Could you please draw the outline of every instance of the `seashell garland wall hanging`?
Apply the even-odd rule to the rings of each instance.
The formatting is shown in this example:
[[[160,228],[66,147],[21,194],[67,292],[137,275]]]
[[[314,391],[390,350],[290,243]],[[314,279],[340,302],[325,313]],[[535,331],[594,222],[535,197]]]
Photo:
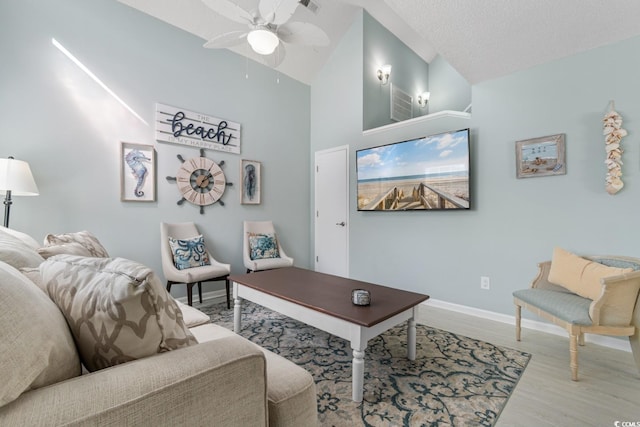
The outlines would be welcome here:
[[[622,180],[622,161],[621,159],[623,151],[621,144],[622,138],[627,135],[627,131],[622,128],[622,117],[615,110],[614,100],[609,103],[609,111],[604,115],[603,123],[606,153],[607,157],[605,161],[608,171],[606,177],[606,190],[609,194],[614,195],[623,188],[624,184]]]

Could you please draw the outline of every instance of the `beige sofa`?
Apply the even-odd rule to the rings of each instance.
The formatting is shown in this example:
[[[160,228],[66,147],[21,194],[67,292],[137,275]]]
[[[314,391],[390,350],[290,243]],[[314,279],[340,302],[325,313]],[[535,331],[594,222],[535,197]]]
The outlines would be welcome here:
[[[195,309],[179,303],[169,296],[154,273],[133,261],[100,257],[104,250],[89,233],[47,237],[44,247],[27,235],[0,227],[0,379],[0,425],[24,426],[93,425],[309,426],[317,424],[315,385],[310,374],[291,362],[258,346],[222,327],[212,324],[207,316]],[[122,315],[129,317],[114,326],[110,319]],[[151,313],[136,314],[140,306]]]

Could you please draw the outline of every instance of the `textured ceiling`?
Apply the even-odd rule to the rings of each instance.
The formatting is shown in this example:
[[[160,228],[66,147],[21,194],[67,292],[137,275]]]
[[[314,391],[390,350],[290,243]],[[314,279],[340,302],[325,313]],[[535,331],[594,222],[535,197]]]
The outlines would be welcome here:
[[[593,48],[640,35],[640,1],[633,0],[312,0],[320,6],[315,14],[302,7],[298,8],[292,20],[310,22],[324,29],[331,41],[330,46],[322,48],[288,45],[286,60],[277,68],[281,72],[307,84],[311,83],[351,24],[358,8],[362,7],[425,60],[429,63],[438,53],[472,84],[491,79]],[[242,25],[231,22],[215,13],[198,0],[117,0],[202,38],[203,42],[222,32],[241,29]],[[231,50],[260,62],[260,57],[251,51],[246,44]],[[257,6],[258,0],[233,0],[249,11]]]
[[[640,1],[634,0],[484,0],[480,1],[460,0],[384,0],[400,16],[439,54],[472,84],[494,78],[600,46],[632,37],[640,33]]]

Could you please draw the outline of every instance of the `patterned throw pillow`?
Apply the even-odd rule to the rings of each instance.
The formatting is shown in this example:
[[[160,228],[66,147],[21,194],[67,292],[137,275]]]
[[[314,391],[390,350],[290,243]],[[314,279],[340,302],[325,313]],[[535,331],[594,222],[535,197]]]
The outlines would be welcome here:
[[[105,258],[109,257],[108,253],[95,236],[87,231],[81,231],[79,232],[69,233],[56,235],[52,234],[45,235],[44,244],[46,246],[52,246],[73,243],[78,243],[88,250],[92,257]]]
[[[49,296],[56,304],[66,319],[84,365],[90,372],[155,354],[196,344],[196,340],[186,327],[181,312],[174,299],[167,293],[159,279],[150,268],[136,262],[120,258],[92,258],[70,255],[57,255],[46,260],[39,268]]]
[[[280,258],[277,242],[275,234],[248,233],[249,244],[250,248],[250,259],[252,260],[272,258]]]
[[[37,251],[42,257],[46,259],[52,256],[58,255],[60,254],[77,255],[89,257],[93,256],[91,252],[87,248],[81,244],[76,242],[66,243],[58,245],[54,245],[42,247],[37,249]]]
[[[211,265],[208,254],[207,249],[204,243],[204,239],[202,235],[199,235],[192,238],[186,239],[176,239],[172,237],[169,237],[169,242],[172,252],[175,265],[177,269],[182,270],[195,267]]]

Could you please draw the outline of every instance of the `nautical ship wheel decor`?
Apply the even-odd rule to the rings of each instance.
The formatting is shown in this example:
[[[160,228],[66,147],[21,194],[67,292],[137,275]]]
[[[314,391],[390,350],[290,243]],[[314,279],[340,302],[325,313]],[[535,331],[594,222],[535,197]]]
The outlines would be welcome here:
[[[200,157],[194,157],[185,160],[181,155],[176,156],[182,163],[175,177],[167,176],[166,178],[168,182],[175,182],[177,185],[182,197],[176,204],[181,205],[186,201],[200,207],[200,213],[204,215],[204,207],[217,202],[224,207],[224,203],[221,199],[227,186],[232,186],[233,184],[226,181],[225,175],[221,168],[224,164],[224,161],[217,163],[212,160],[205,157],[204,153],[204,149],[200,149]]]

